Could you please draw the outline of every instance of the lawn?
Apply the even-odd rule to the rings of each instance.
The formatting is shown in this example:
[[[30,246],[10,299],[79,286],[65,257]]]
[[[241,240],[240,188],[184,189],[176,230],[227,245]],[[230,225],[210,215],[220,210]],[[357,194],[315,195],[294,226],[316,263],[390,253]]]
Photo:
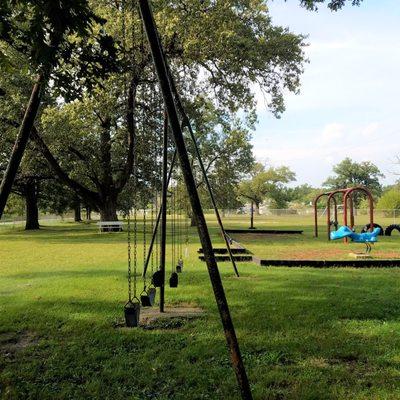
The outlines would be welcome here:
[[[28,233],[17,227],[0,227],[0,398],[9,399],[238,399],[239,395],[229,361],[224,338],[204,263],[197,260],[198,241],[194,228],[190,233],[190,250],[178,289],[166,288],[167,305],[184,304],[203,308],[206,314],[202,317],[179,325],[150,330],[139,328],[129,330],[120,328],[123,317],[122,309],[126,298],[126,233],[98,234],[94,225],[66,223],[47,225],[40,232]],[[400,399],[400,269],[342,269],[320,270],[305,268],[263,268],[251,263],[239,263],[241,278],[235,278],[230,263],[221,263],[220,267],[229,303],[254,394],[255,399]],[[253,250],[270,256],[298,242],[300,247],[321,248],[328,246],[323,239],[312,241],[310,221],[290,218],[275,225],[271,219],[255,220],[258,227],[304,227],[304,238],[256,241],[247,243]],[[374,252],[384,247],[395,251],[400,237],[383,238]],[[246,227],[248,222],[243,216],[227,219],[226,225],[232,227]],[[209,218],[215,246],[223,246],[214,219]],[[331,246],[344,247],[343,242]]]

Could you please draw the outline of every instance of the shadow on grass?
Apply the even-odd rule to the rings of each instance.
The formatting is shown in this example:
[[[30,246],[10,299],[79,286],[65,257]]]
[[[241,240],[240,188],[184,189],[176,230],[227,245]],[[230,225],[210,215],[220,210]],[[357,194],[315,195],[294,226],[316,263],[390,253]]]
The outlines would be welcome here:
[[[242,273],[246,280],[229,279],[229,274],[224,274],[227,291],[245,359],[257,398],[327,399],[354,398],[358,392],[370,393],[369,398],[381,398],[374,395],[380,391],[396,394],[400,388],[398,378],[399,363],[395,356],[400,350],[400,336],[394,329],[400,319],[397,288],[389,277],[381,276],[374,279],[358,279],[358,273],[337,271],[331,276],[302,271],[292,271],[289,277],[279,270],[265,275],[264,280],[252,282],[250,273]],[[206,321],[193,321],[181,330],[169,331],[115,330],[114,323],[122,320],[122,304],[104,300],[57,297],[33,302],[27,299],[5,306],[8,316],[1,330],[33,330],[41,339],[37,347],[25,349],[18,357],[18,364],[5,362],[9,386],[17,389],[21,398],[35,398],[39,390],[47,394],[45,398],[63,391],[71,398],[121,398],[135,395],[139,398],[210,399],[231,399],[238,398],[215,306],[211,295],[203,304],[209,311]],[[191,290],[197,293],[204,289],[205,272],[191,272]],[[116,275],[112,270],[94,271],[68,271],[67,276],[101,276]],[[190,300],[189,291],[186,287],[176,300]],[[54,273],[39,274],[37,278],[54,276]],[[56,276],[65,277],[63,271],[56,271]],[[40,374],[29,372],[42,370]]]

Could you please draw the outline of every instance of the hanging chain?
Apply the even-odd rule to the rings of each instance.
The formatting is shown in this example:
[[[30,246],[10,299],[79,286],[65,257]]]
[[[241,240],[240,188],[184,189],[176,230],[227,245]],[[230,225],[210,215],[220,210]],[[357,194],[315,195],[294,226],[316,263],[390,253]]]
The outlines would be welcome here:
[[[172,194],[172,271],[173,273],[175,269],[176,255],[176,189],[177,188],[173,187]]]
[[[147,248],[147,236],[146,217],[146,205],[144,205],[143,212],[143,267],[145,266],[147,254],[146,252]],[[144,289],[146,289],[146,275],[144,275]]]
[[[154,230],[154,225],[155,227],[154,220],[154,204],[155,198],[153,198],[151,202],[151,209],[150,214],[151,212],[151,231],[153,234]],[[151,254],[151,271],[153,274],[154,266],[154,251],[152,251]]]
[[[185,236],[186,234],[185,243],[185,257],[188,258],[189,254],[188,246],[189,244],[189,208],[187,205],[186,209],[185,224]]]
[[[127,217],[128,216],[127,224],[128,223],[127,229],[127,233],[128,253],[128,299],[130,303],[132,300],[132,287],[131,266],[131,226],[130,211],[129,209]]]
[[[182,193],[180,189],[178,192],[178,243],[179,255],[179,259],[182,260],[182,228],[181,224],[182,220],[181,210],[182,202]]]
[[[133,270],[134,274],[133,285],[133,295],[135,299],[137,296],[137,180],[136,171],[135,169],[134,183],[135,189],[134,187],[135,193],[134,216],[134,222],[133,220],[134,228],[134,239],[133,237],[134,245],[134,249],[133,254],[134,258],[133,263]]]

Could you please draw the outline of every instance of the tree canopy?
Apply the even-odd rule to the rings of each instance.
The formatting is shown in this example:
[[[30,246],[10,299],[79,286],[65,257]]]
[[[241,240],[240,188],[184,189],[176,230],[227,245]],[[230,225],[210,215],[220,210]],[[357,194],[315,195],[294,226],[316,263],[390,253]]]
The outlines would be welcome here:
[[[254,203],[257,213],[259,210],[260,204],[267,198],[271,200],[274,208],[284,208],[289,200],[286,184],[295,180],[295,173],[285,166],[265,168],[261,163],[256,163],[250,175],[250,178],[241,182],[238,191],[238,195]]]
[[[375,164],[369,161],[360,162],[356,162],[348,158],[346,158],[333,167],[333,171],[335,175],[327,178],[323,185],[329,189],[341,189],[354,186],[363,186],[369,189],[376,198],[380,197],[382,190],[382,186],[379,180],[384,177],[384,175]]]

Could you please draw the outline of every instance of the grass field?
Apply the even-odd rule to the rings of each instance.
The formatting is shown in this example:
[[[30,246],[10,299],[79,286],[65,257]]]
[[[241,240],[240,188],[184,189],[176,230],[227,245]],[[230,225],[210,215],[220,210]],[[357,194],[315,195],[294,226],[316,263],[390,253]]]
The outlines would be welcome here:
[[[97,234],[95,225],[61,223],[43,227],[42,231],[27,233],[20,228],[0,227],[0,399],[239,399],[205,265],[197,260],[198,241],[195,230],[190,231],[190,254],[177,289],[167,288],[166,297],[169,305],[185,304],[204,308],[205,316],[178,326],[162,326],[154,330],[118,328],[123,320],[122,308],[126,300],[126,237],[125,233]],[[400,399],[400,269],[342,269],[320,270],[305,268],[262,268],[251,263],[239,263],[241,278],[234,277],[229,263],[219,265],[255,399]],[[343,249],[343,243],[326,244],[324,240],[314,241],[311,236],[310,220],[289,217],[277,223],[271,218],[255,221],[258,227],[304,228],[304,238],[251,240],[246,245],[256,254],[277,257],[295,247],[326,250],[327,246]],[[397,252],[400,237],[381,239],[374,251]],[[248,221],[241,215],[225,221],[228,227],[247,227]],[[209,219],[215,246],[223,246],[214,219]]]

